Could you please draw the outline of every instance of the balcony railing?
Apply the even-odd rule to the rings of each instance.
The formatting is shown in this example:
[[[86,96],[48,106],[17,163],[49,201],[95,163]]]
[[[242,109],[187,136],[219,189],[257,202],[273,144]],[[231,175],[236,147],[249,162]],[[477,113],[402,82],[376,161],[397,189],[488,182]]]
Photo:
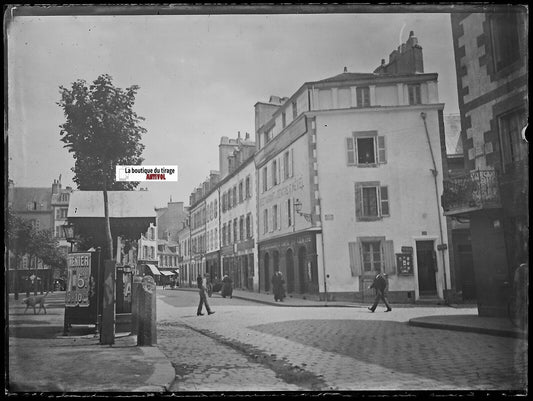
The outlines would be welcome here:
[[[501,203],[497,171],[491,170],[477,170],[467,174],[444,181],[444,189],[442,197],[442,206],[446,215],[453,215],[471,212],[477,210],[501,207]]]

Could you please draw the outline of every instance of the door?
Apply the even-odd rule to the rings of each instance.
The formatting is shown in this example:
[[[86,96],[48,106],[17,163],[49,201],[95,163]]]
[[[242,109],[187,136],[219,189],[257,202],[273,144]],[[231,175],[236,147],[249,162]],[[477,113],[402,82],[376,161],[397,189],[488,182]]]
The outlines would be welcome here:
[[[265,253],[264,258],[264,275],[265,279],[264,288],[265,291],[270,291],[270,282],[271,278],[270,276],[269,259],[269,254],[267,253]]]
[[[436,253],[434,249],[434,241],[430,240],[431,241],[416,241],[417,266],[419,291],[420,296],[433,296],[437,295],[436,278],[437,265],[436,257]]]
[[[472,248],[470,244],[462,244],[458,246],[458,251],[459,263],[461,271],[461,280],[462,286],[463,300],[476,300],[476,291],[474,271],[472,251]]]
[[[307,284],[310,280],[310,277],[308,277],[308,267],[306,255],[306,247],[300,247],[298,254],[298,269],[299,275],[300,293],[307,293]]]
[[[294,262],[293,253],[292,249],[288,249],[285,256],[286,260],[287,280],[287,292],[289,293],[293,293],[294,291]]]

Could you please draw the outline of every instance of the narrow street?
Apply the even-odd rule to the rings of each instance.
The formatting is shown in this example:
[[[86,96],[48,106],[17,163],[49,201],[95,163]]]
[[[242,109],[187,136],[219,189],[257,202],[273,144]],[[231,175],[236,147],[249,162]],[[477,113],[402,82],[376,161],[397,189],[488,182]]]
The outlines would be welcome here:
[[[167,290],[158,292],[158,346],[170,359],[176,370],[176,380],[171,391],[213,391],[354,390],[504,390],[523,389],[527,384],[527,341],[473,333],[413,327],[406,323],[413,317],[442,314],[461,314],[461,310],[443,307],[395,307],[392,313],[382,313],[383,307],[372,314],[365,308],[281,307],[262,305],[243,300],[223,298],[218,294],[209,299],[214,315],[196,316],[198,293],[189,291]]]

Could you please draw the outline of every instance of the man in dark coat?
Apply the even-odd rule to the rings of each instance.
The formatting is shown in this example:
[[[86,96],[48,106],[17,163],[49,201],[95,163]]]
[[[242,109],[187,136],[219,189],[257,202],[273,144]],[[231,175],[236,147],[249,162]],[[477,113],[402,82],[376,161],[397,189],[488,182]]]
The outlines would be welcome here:
[[[383,300],[387,309],[385,312],[389,312],[392,310],[385,295],[385,291],[387,287],[388,283],[387,281],[386,274],[382,273],[381,271],[377,271],[377,275],[376,275],[372,284],[369,288],[374,288],[376,293],[374,304],[368,308],[371,312],[374,312],[380,300]]]
[[[204,284],[204,280],[203,280],[201,275],[198,275],[197,280],[197,285],[199,289],[200,300],[199,303],[197,310],[197,316],[201,316],[204,315],[202,312],[203,305],[205,304],[205,307],[208,313],[208,315],[215,313],[213,310],[212,312],[208,303],[206,294],[207,290]]]

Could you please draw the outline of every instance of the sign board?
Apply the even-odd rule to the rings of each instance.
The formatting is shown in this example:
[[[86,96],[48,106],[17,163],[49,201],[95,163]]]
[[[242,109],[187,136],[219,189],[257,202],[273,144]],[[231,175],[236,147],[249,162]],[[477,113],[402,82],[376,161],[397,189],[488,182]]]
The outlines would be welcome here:
[[[437,250],[446,250],[448,248],[447,245],[448,244],[440,244],[438,245],[437,246]]]
[[[72,253],[67,255],[67,280],[65,304],[66,307],[89,307],[89,290],[91,285],[94,286],[94,282],[91,278],[91,253]]]
[[[396,256],[397,267],[397,271],[399,275],[409,275],[413,274],[413,258],[412,253],[397,253]]]
[[[334,220],[334,215],[332,214],[325,214],[325,220],[329,221]]]
[[[402,246],[401,248],[401,252],[404,253],[411,253],[412,255],[413,251],[413,247],[411,246]]]

